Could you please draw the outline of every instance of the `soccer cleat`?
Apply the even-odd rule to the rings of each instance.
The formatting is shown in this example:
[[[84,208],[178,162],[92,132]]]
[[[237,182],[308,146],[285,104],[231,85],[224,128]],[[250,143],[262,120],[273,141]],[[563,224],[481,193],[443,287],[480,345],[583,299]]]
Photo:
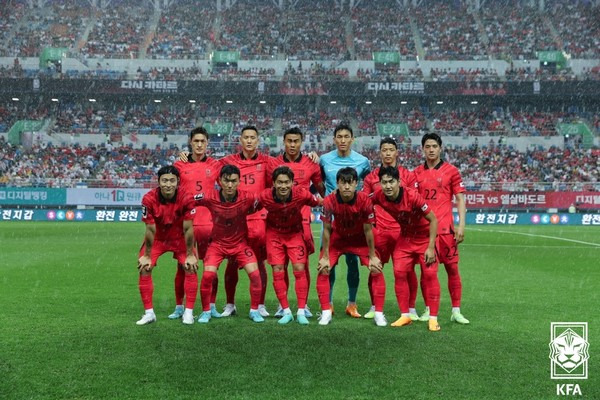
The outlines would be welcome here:
[[[250,319],[254,322],[261,323],[259,322],[264,322],[264,318],[261,315],[259,311],[250,311],[249,316]]]
[[[237,310],[235,304],[227,303],[224,308],[224,310],[221,314],[221,317],[228,317],[236,314],[237,312]]]
[[[420,316],[419,321],[424,322],[429,321],[430,314],[429,309],[429,307],[426,307],[426,308],[422,315]]]
[[[183,307],[176,307],[173,313],[168,316],[169,319],[177,319],[181,318],[184,312],[184,311]]]
[[[156,317],[154,313],[145,313],[140,320],[137,321],[136,324],[141,326],[142,325],[146,325],[152,323],[156,321]]]
[[[399,327],[406,326],[412,324],[413,321],[407,316],[401,316],[401,317],[390,325],[393,327]]]
[[[280,318],[284,316],[284,311],[280,304],[275,314],[274,313],[274,317]]]
[[[209,322],[211,318],[211,312],[209,311],[203,311],[201,315],[199,317],[197,321],[199,323],[204,323],[204,324]]]
[[[310,310],[308,304],[306,304],[305,309],[305,316],[306,318],[310,318],[314,316],[313,315]]]
[[[410,312],[409,317],[412,321],[420,321],[420,317],[415,313],[411,313]]]
[[[296,318],[298,323],[301,325],[308,325],[309,323],[308,318],[307,320],[306,315],[302,315],[298,314]]]
[[[456,322],[460,324],[469,324],[470,322],[469,320],[464,317],[461,313],[452,313],[451,320],[452,322]]]
[[[216,318],[221,318],[222,315],[218,312],[215,305],[211,305],[210,307],[210,311],[211,317]]]
[[[332,318],[332,314],[331,310],[323,310],[320,318],[318,323],[320,324],[318,325],[327,325],[331,322]]]
[[[379,316],[375,315],[374,316],[374,322],[376,326],[381,327],[387,326],[387,321],[384,315]]]
[[[358,313],[356,304],[351,304],[346,307],[346,314],[354,318],[360,318],[361,316],[362,315]]]
[[[375,308],[372,306],[369,311],[365,314],[364,314],[363,318],[368,319],[373,319],[375,316]]]
[[[259,314],[263,317],[267,317],[270,316],[270,315],[266,309],[264,305],[260,305],[258,306],[258,310]]]
[[[440,331],[441,329],[441,328],[437,320],[438,319],[429,319],[428,326],[429,331]]]
[[[187,311],[184,312],[182,316],[182,323],[188,325],[192,325],[194,322],[194,317],[191,310],[189,312]]]
[[[293,314],[290,312],[291,313],[284,314],[278,322],[278,323],[283,325],[288,323],[294,320]]]

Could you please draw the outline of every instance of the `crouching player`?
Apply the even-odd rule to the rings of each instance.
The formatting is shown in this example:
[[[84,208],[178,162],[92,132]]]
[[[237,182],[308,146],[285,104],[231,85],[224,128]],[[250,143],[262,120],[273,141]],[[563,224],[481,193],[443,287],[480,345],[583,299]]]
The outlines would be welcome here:
[[[198,288],[197,267],[197,259],[195,255],[193,221],[195,212],[193,199],[190,194],[178,188],[179,180],[179,172],[174,166],[164,166],[158,172],[158,179],[159,187],[147,193],[142,200],[142,219],[146,226],[144,242],[140,251],[138,262],[139,278],[139,288],[145,312],[141,319],[137,321],[137,325],[144,325],[157,321],[152,305],[153,290],[152,271],[159,257],[166,252],[173,252],[173,258],[177,259],[179,268],[183,268],[185,275],[184,279],[185,307],[182,317],[183,324],[193,324],[193,309]]]
[[[401,233],[392,256],[395,280],[395,289],[401,317],[391,325],[397,327],[408,325],[412,323],[409,311],[409,272],[413,270],[416,264],[421,265],[424,282],[426,286],[426,301],[430,308],[429,331],[439,331],[440,327],[437,320],[440,297],[440,286],[437,276],[438,266],[435,253],[435,245],[437,230],[437,219],[421,195],[415,189],[401,186],[398,168],[386,166],[379,169],[379,174],[381,189],[377,189],[372,196],[373,203],[379,206],[399,222],[401,229]]]
[[[246,220],[247,215],[255,212],[261,208],[257,199],[253,194],[237,189],[240,183],[240,170],[234,165],[224,165],[220,172],[219,177],[220,191],[210,190],[199,193],[194,196],[196,206],[203,206],[209,209],[213,220],[212,240],[206,252],[200,290],[203,310],[198,320],[199,323],[208,323],[211,318],[211,297],[213,282],[217,275],[217,270],[224,258],[235,262],[247,271],[250,281],[250,290],[251,306],[249,316],[254,322],[264,322],[263,318],[258,311],[261,294],[261,280],[256,257],[252,249],[247,242],[248,228]]]
[[[367,194],[356,191],[358,183],[358,176],[355,168],[347,167],[339,170],[336,176],[337,190],[325,198],[321,218],[323,222],[323,232],[321,256],[318,267],[317,291],[322,310],[322,314],[319,325],[328,325],[332,319],[330,296],[329,273],[337,265],[339,257],[343,254],[351,254],[359,257],[362,264],[368,267],[372,276],[375,311],[374,321],[377,326],[386,326],[387,322],[383,314],[383,309],[385,298],[385,283],[381,262],[376,253],[372,228],[375,216],[372,202]]]
[[[284,268],[288,259],[291,261],[296,281],[295,287],[298,307],[297,319],[300,324],[305,325],[309,323],[306,317],[305,309],[308,292],[308,283],[305,269],[308,259],[308,253],[307,244],[305,240],[302,219],[302,209],[306,206],[312,207],[322,204],[320,200],[304,188],[294,187],[294,174],[289,167],[282,166],[275,169],[272,174],[274,188],[261,191],[259,198],[262,205],[268,212],[266,222],[266,241],[267,259],[273,270],[273,284],[276,295],[283,310],[283,314],[278,324],[286,324],[294,320],[288,302]]]

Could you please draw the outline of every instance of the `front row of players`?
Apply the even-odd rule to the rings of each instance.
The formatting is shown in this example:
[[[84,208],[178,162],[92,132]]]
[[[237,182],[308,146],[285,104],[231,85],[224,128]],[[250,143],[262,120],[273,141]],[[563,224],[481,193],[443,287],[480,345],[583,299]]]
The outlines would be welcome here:
[[[143,325],[156,320],[152,307],[152,269],[161,254],[171,250],[178,261],[181,289],[177,299],[180,306],[185,293],[185,309],[182,313],[183,324],[191,324],[195,321],[192,314],[198,285],[197,268],[192,221],[200,205],[207,208],[213,221],[211,242],[206,249],[200,293],[204,310],[197,322],[204,323],[217,316],[214,304],[217,268],[224,259],[232,260],[249,274],[251,303],[250,318],[256,322],[264,321],[260,311],[262,283],[255,254],[247,242],[248,232],[246,216],[262,208],[266,209],[267,259],[273,268],[273,285],[282,309],[280,323],[288,323],[294,319],[287,298],[287,274],[283,268],[290,261],[296,278],[297,322],[308,325],[306,303],[309,282],[307,241],[301,211],[323,203],[323,229],[322,250],[318,268],[317,291],[323,312],[319,323],[326,326],[332,319],[329,276],[341,254],[353,254],[370,270],[369,287],[373,304],[372,310],[376,326],[387,326],[383,311],[385,284],[379,252],[384,256],[383,264],[392,256],[396,294],[401,315],[391,326],[405,326],[418,318],[414,309],[416,286],[415,264],[421,264],[421,285],[428,311],[420,319],[429,321],[429,330],[440,330],[437,320],[440,292],[437,276],[436,245],[437,219],[417,190],[405,186],[407,171],[386,160],[384,152],[392,148],[390,141],[383,140],[381,147],[383,165],[372,173],[374,185],[366,192],[357,192],[358,176],[354,168],[343,168],[336,174],[337,190],[323,200],[312,195],[305,189],[294,186],[294,172],[286,166],[275,168],[272,175],[273,188],[265,190],[256,195],[239,189],[241,172],[235,165],[224,165],[219,175],[220,190],[205,190],[193,196],[182,187],[178,189],[179,171],[173,167],[163,167],[159,172],[159,187],[145,195],[143,202],[143,219],[147,226],[145,240],[139,259],[140,278],[139,286],[146,312],[138,324]],[[443,259],[448,275],[453,308],[452,319],[460,323],[469,323],[460,313],[460,279],[458,275],[456,246],[464,236],[464,199],[459,186],[449,193],[456,195],[461,223],[456,232],[447,226],[448,212],[444,212],[437,245],[454,252],[455,260]],[[426,169],[420,178],[424,185],[433,178],[438,187],[445,181],[441,177],[428,177],[427,172],[437,173],[449,165],[439,158],[441,139],[435,134],[431,139],[423,138],[426,164],[416,169]],[[400,232],[395,241],[380,241],[387,228],[379,225],[380,232],[374,234],[373,226],[376,205],[377,219],[384,214],[397,223]],[[458,305],[455,300],[458,285]],[[444,206],[449,209],[451,214],[451,203]],[[435,195],[427,198],[435,202]]]

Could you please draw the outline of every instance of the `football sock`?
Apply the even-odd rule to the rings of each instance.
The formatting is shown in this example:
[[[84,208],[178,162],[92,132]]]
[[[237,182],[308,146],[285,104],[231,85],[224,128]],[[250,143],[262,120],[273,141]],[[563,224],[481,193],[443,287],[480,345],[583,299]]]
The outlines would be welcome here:
[[[260,295],[260,299],[259,304],[263,304],[264,306],[267,287],[267,272],[265,266],[264,259],[263,261],[259,260],[258,263],[258,267],[260,279],[261,290]]]
[[[437,264],[433,263],[428,267],[423,269],[423,275],[425,282],[426,291],[424,292],[426,296],[425,301],[430,310],[430,315],[437,315],[438,313],[440,301],[440,286],[439,281],[437,275]]]
[[[250,287],[249,287],[251,302],[251,309],[257,310],[260,303],[261,291],[262,293],[260,271],[256,270],[248,274],[250,281]]]
[[[228,261],[227,266],[225,272],[225,280],[226,302],[229,304],[235,304],[235,297],[236,289],[238,282],[239,278],[238,273],[238,268],[236,263],[232,261]]]
[[[284,281],[286,286],[286,290],[290,289],[289,288],[290,282],[288,272],[287,262],[285,266],[283,272],[284,270]]]
[[[418,287],[419,285],[417,276],[414,268],[408,272],[409,296],[409,307],[414,308],[415,308],[415,305],[418,291]]]
[[[462,287],[461,278],[458,269],[458,263],[453,263],[448,265],[444,264],[448,277],[448,288],[450,295],[453,308],[454,307],[460,307],[460,305],[462,294]]]
[[[145,309],[145,314],[154,314],[154,312],[153,308],[148,308],[150,309]]]
[[[368,288],[371,301],[372,306],[374,304],[373,285],[373,278],[372,274],[369,274],[368,281]]]
[[[335,283],[336,277],[336,269],[334,268],[335,269],[330,269],[329,274],[330,295],[329,302],[332,303],[333,301],[332,297],[333,295],[333,288]],[[318,282],[318,277],[317,280]]]
[[[210,311],[210,300],[212,289],[212,283],[215,278],[217,274],[211,271],[204,271],[202,277],[200,285],[200,291],[203,310],[204,312]]]
[[[306,263],[304,271],[306,278],[306,290],[305,303],[307,302],[308,298],[311,281],[311,277],[309,265],[309,261],[307,258],[307,263]]]
[[[298,308],[297,313],[297,315],[305,315],[305,309],[303,308]]]
[[[452,311],[453,315],[455,313],[460,313],[460,307],[452,307]]]
[[[185,293],[184,285],[185,277],[185,271],[182,266],[178,265],[177,268],[174,283],[176,303],[178,305],[183,304],[184,297]]]
[[[306,305],[306,300],[308,292],[308,286],[306,278],[306,275],[304,271],[294,271],[295,281],[295,288],[297,300],[298,308],[304,309]]]
[[[141,297],[145,310],[153,309],[152,296],[153,298],[153,286],[152,275],[139,275],[138,285]]]
[[[211,304],[212,304],[216,303],[216,299],[218,291],[218,276],[215,276],[215,278],[213,281],[213,285],[211,295],[211,300],[210,298]]]
[[[373,303],[376,312],[383,312],[383,309],[385,301],[385,291],[386,293],[385,279],[383,273],[379,273],[375,274],[369,274],[373,282]]]
[[[348,301],[355,304],[357,295],[359,283],[359,272],[358,257],[354,255],[346,255],[346,261],[348,268],[347,278],[348,288]]]
[[[196,273],[189,273],[185,275],[184,287],[185,293],[185,298],[186,308],[193,309],[195,304],[196,299],[198,290],[198,277]]]
[[[406,314],[408,317],[409,309],[409,288],[407,276],[408,273],[405,271],[394,270],[395,282],[394,286],[398,304],[398,306],[402,314]]]
[[[289,308],[289,305],[287,295],[287,286],[285,280],[286,272],[282,270],[283,271],[273,272],[273,285],[275,293],[280,304],[283,309]]]
[[[410,308],[409,306],[409,312],[410,314],[414,314],[416,315],[417,313],[416,308]]]
[[[322,310],[330,310],[331,306],[330,293],[330,280],[328,276],[320,273],[317,277],[317,291],[320,304]]]

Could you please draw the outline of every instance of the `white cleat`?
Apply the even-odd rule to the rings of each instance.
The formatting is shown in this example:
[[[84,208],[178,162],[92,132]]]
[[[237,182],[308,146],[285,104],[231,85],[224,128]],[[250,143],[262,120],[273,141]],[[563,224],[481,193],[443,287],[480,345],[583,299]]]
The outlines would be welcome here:
[[[258,306],[258,310],[259,314],[263,317],[267,317],[271,315],[270,314],[266,309],[264,305],[260,305]]]
[[[221,313],[221,317],[228,317],[236,314],[237,312],[237,310],[235,304],[227,303],[224,308],[223,312]]]
[[[384,315],[383,314],[379,315],[376,313],[374,317],[374,321],[375,325],[379,327],[383,327],[387,326],[388,323]]]
[[[191,310],[185,310],[182,316],[182,323],[188,325],[193,325],[194,323],[194,317]]]
[[[140,320],[139,320],[135,323],[140,326],[142,325],[146,325],[152,323],[156,321],[156,315],[153,313],[145,313]]]
[[[312,318],[313,316],[313,314],[312,314],[308,305],[309,304],[306,304],[305,309],[305,317],[308,318]]]
[[[275,314],[274,313],[274,317],[280,318],[284,316],[284,311],[280,304]]]
[[[328,325],[332,320],[332,314],[331,310],[323,310],[320,318],[318,323],[320,324],[318,325]]]

